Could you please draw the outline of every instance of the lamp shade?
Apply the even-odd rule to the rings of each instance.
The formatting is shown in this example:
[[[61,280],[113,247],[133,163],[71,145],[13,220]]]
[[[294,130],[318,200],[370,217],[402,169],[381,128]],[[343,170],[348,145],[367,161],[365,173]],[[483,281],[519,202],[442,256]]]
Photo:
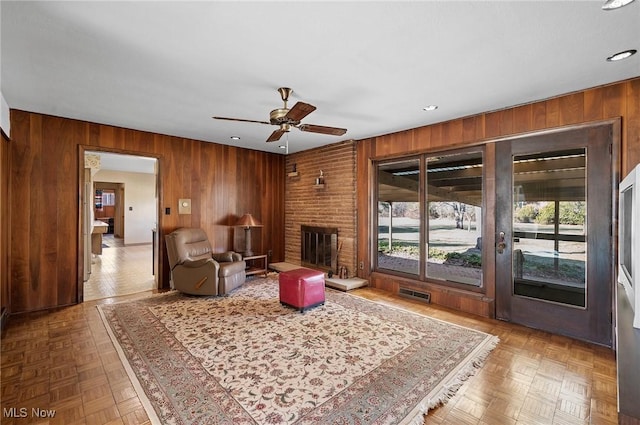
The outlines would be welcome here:
[[[247,228],[252,227],[262,227],[263,225],[256,219],[250,214],[246,213],[248,214],[244,214],[236,223],[235,226],[243,227]]]

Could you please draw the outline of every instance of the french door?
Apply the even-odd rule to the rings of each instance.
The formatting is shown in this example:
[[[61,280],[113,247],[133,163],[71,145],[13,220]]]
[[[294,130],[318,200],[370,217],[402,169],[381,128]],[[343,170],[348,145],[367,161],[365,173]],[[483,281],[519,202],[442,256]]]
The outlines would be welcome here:
[[[614,123],[530,136],[496,143],[496,317],[512,322],[609,346],[612,342],[613,235],[613,163],[611,150]]]

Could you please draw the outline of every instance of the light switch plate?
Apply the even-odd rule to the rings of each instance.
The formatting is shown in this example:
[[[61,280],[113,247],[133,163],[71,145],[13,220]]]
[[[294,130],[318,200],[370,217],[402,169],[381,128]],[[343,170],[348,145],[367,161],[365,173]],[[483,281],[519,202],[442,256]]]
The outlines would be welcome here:
[[[191,214],[191,199],[179,199],[178,208],[178,213],[181,214]]]

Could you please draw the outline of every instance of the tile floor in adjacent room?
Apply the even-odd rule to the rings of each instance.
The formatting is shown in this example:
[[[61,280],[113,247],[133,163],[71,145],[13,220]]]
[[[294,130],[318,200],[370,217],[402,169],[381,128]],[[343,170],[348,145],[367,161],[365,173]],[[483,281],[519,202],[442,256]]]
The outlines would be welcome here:
[[[152,295],[151,246],[114,247],[104,249],[100,267],[96,267],[94,278],[110,269],[110,278],[105,274],[88,288],[99,299],[68,307],[11,316],[1,340],[1,408],[50,409],[55,411],[55,417],[47,419],[3,417],[0,422],[7,425],[31,424],[99,425],[150,424],[149,419],[100,318],[96,305],[135,299]],[[500,342],[476,375],[468,379],[446,404],[431,411],[423,424],[472,425],[588,425],[614,425],[618,423],[617,408],[615,353],[610,349],[496,320],[487,319],[408,299],[373,288],[360,288],[350,292],[355,295],[500,336]],[[148,290],[132,295],[114,296],[118,290],[142,288],[146,284]]]
[[[84,300],[86,301],[136,293],[155,289],[156,285],[152,268],[152,244],[124,246],[121,238],[115,238],[113,234],[104,234],[102,255],[93,255],[91,272],[89,280],[84,283]]]

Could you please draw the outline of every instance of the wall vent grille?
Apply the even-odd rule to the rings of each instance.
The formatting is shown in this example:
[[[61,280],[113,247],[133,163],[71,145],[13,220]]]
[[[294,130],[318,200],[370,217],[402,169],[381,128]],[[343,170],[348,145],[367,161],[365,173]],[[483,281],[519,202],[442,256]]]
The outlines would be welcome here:
[[[431,294],[427,292],[422,292],[411,289],[405,288],[400,287],[399,291],[399,295],[405,297],[414,299],[422,301],[426,303],[430,303],[431,299]]]

